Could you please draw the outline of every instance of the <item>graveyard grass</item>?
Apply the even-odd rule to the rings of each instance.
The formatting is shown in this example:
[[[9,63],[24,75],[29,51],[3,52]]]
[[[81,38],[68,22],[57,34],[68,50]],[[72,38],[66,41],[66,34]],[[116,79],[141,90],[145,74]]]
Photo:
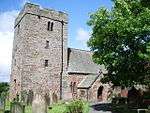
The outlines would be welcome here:
[[[75,101],[63,102],[61,101],[48,107],[48,113],[68,113],[70,109],[78,108],[76,109],[80,110],[82,109],[82,112],[85,113],[89,113],[89,103],[85,101],[77,100],[73,100]],[[32,106],[30,105],[26,106],[25,107],[25,113],[32,113]],[[10,103],[8,100],[6,103],[5,110],[10,110]],[[0,113],[2,113],[4,112],[0,110]],[[68,110],[68,105],[70,107]],[[75,113],[77,113],[76,111]]]

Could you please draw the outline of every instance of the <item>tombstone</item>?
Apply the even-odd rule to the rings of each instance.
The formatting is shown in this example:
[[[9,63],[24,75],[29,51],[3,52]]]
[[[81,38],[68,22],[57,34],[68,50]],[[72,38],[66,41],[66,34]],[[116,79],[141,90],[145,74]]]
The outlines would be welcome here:
[[[58,99],[57,94],[53,93],[52,95],[53,103],[57,103],[58,101]]]
[[[5,104],[4,99],[0,98],[0,110],[4,110],[5,108]]]
[[[11,105],[11,113],[25,113],[25,106],[18,102],[12,102]]]
[[[46,93],[45,96],[45,98],[47,105],[50,105],[50,98],[48,93]]]
[[[27,91],[23,90],[25,91],[21,91],[21,101],[26,104],[27,104],[28,96]]]
[[[27,100],[27,105],[31,105],[33,100],[33,91],[31,90],[29,90]]]
[[[47,113],[47,106],[46,101],[44,97],[45,96],[43,96],[40,94],[35,94],[33,99],[32,106],[32,113]]]

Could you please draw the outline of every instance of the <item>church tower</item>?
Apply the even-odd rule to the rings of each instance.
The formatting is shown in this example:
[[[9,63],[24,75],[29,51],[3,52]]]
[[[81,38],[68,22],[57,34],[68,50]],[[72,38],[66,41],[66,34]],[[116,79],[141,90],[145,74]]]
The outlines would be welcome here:
[[[10,86],[11,84],[10,93],[10,98],[13,98],[21,94],[21,91],[29,91],[45,93],[50,93],[56,97],[61,99],[62,93],[62,78],[63,72],[66,72],[67,64],[67,38],[68,15],[65,13],[58,11],[47,9],[41,9],[40,6],[29,3],[27,3],[19,14],[15,21],[14,30],[15,28],[14,36],[13,49],[12,58],[11,77],[11,81]]]

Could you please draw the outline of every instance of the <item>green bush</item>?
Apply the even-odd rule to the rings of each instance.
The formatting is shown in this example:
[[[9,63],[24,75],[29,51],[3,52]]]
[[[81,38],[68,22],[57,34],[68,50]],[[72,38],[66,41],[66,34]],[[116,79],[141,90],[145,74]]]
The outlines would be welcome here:
[[[61,102],[53,105],[52,107],[53,108],[49,110],[48,113],[88,113],[89,111],[89,104],[87,102],[80,100],[74,100],[69,102],[63,103]]]
[[[66,105],[64,103],[60,102],[59,102],[55,104],[50,107],[51,109],[48,110],[48,113],[67,113]]]

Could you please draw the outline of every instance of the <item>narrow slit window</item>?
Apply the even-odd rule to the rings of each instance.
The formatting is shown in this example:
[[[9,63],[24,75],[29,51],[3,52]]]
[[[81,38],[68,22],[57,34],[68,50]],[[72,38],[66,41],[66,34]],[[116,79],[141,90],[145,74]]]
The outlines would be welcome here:
[[[19,34],[20,30],[20,25],[18,23],[18,27],[17,34]]]
[[[51,29],[49,30],[53,31],[53,22],[51,22]]]
[[[41,18],[38,14],[38,19],[40,19]]]
[[[14,64],[16,67],[16,59],[14,59]]]
[[[50,29],[51,22],[49,21],[48,23],[47,30],[51,30]]]
[[[49,21],[48,23],[47,30],[49,31],[53,31],[53,29],[54,23]]]
[[[48,49],[49,47],[49,41],[46,41],[46,45],[45,48]]]
[[[15,84],[16,83],[16,79],[14,79]]]
[[[48,60],[45,60],[45,67],[48,67]]]

